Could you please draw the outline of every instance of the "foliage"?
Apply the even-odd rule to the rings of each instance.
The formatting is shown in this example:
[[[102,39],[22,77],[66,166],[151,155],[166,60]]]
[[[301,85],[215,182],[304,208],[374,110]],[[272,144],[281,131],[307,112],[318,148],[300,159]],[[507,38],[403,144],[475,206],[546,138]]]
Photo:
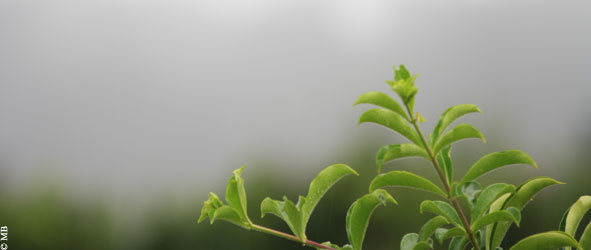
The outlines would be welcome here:
[[[360,117],[359,124],[372,123],[388,128],[408,139],[408,143],[383,146],[376,155],[377,175],[369,184],[369,193],[356,200],[350,207],[346,216],[346,230],[349,244],[341,246],[328,242],[318,243],[307,238],[306,227],[311,214],[317,204],[329,188],[344,176],[357,173],[348,166],[341,164],[332,165],[322,170],[311,183],[307,196],[300,196],[296,204],[285,197],[282,201],[265,198],[261,204],[261,215],[272,214],[283,220],[289,227],[294,235],[288,234],[254,224],[248,217],[246,209],[246,195],[244,191],[244,182],[240,176],[243,168],[236,170],[230,179],[226,191],[226,206],[213,192],[203,208],[199,222],[208,216],[211,223],[218,219],[226,220],[247,229],[251,229],[293,240],[314,248],[361,250],[371,215],[378,206],[390,203],[397,204],[396,200],[383,188],[396,186],[417,189],[437,194],[441,200],[424,200],[420,206],[420,213],[427,212],[436,215],[423,225],[418,233],[408,233],[401,239],[400,248],[406,250],[435,249],[436,244],[442,245],[449,239],[448,250],[464,249],[469,243],[473,249],[499,249],[511,224],[519,226],[521,221],[521,211],[536,194],[547,187],[562,183],[549,177],[536,177],[516,186],[505,183],[495,183],[484,187],[476,180],[497,169],[518,164],[538,167],[532,157],[519,150],[509,150],[491,153],[482,157],[472,165],[462,178],[455,180],[451,151],[453,143],[467,139],[479,139],[486,142],[482,133],[472,125],[466,124],[451,125],[458,119],[467,114],[482,112],[476,105],[464,104],[452,106],[442,113],[431,134],[424,136],[419,126],[425,120],[419,113],[414,111],[415,98],[418,90],[414,83],[418,75],[411,75],[403,65],[395,68],[394,80],[387,82],[400,99],[401,103],[381,92],[369,92],[360,96],[354,104],[370,104],[380,107],[365,111]],[[574,239],[577,227],[586,211],[591,207],[591,196],[583,196],[567,210],[558,230],[532,235],[518,242],[510,249],[544,249],[565,248],[591,249],[591,224],[586,227],[578,242]],[[381,172],[386,163],[406,157],[417,157],[431,162],[438,175],[441,186],[422,176],[406,171]],[[460,202],[466,203],[467,209],[462,207]]]

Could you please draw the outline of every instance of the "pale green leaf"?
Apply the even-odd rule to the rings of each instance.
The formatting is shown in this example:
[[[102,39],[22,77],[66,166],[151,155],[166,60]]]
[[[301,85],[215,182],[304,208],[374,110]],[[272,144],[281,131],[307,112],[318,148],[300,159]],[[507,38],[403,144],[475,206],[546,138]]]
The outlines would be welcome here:
[[[479,183],[475,181],[470,181],[472,182],[462,183],[464,184],[459,184],[457,188],[458,194],[459,195],[465,198],[469,203],[471,207],[472,207],[476,200],[476,198],[480,193],[482,190],[480,183]]]
[[[457,226],[455,227],[450,229],[446,231],[441,236],[441,241],[443,241],[450,238],[458,236],[462,236],[466,235],[466,231],[461,227]]]
[[[361,95],[357,100],[354,105],[363,104],[371,104],[385,108],[390,110],[396,113],[407,120],[409,120],[408,116],[401,105],[397,101],[393,99],[388,95],[381,92],[374,91],[372,92],[368,92]]]
[[[379,188],[390,186],[399,186],[415,188],[431,192],[432,192],[446,198],[446,194],[436,185],[427,179],[423,177],[414,174],[406,171],[392,171],[387,173],[379,175],[373,179],[370,185],[370,192]]]
[[[517,187],[516,191],[507,198],[502,205],[501,210],[511,207],[514,207],[521,211],[530,200],[540,191],[546,187],[557,184],[564,184],[549,177],[538,177],[527,181]],[[500,245],[505,235],[511,224],[510,222],[499,222],[494,224],[491,231],[492,235],[487,235],[487,242],[489,242],[492,249]],[[493,206],[491,206],[490,212],[493,212]]]
[[[400,250],[413,250],[413,249],[417,243],[419,237],[417,233],[409,233],[405,235],[404,235],[401,241],[400,246]]]
[[[473,180],[484,174],[489,172],[500,167],[515,164],[526,164],[531,165],[537,168],[537,165],[533,159],[528,155],[521,151],[517,150],[509,150],[488,154],[481,158],[470,168],[461,181],[461,183],[465,183]]]
[[[469,240],[466,236],[457,236],[452,239],[449,245],[449,250],[463,250],[467,244],[468,244]]]
[[[438,227],[451,223],[443,216],[438,216],[431,219],[422,226],[418,234],[419,234],[419,241],[424,241],[428,240]]]
[[[421,146],[423,145],[420,139],[415,131],[406,120],[394,112],[386,109],[371,109],[364,112],[361,116],[359,120],[359,124],[370,122],[378,124],[384,126],[393,130],[399,133],[414,143]]]
[[[586,212],[591,208],[591,196],[582,196],[571,206],[566,218],[565,231],[568,234],[574,237],[577,230],[578,226]]]
[[[563,247],[573,247],[581,249],[580,245],[577,242],[572,236],[560,231],[551,231],[533,235],[521,240],[508,250],[531,250],[533,249],[540,250],[549,249],[547,250]]]
[[[251,223],[248,217],[247,212],[247,200],[245,191],[244,186],[244,180],[240,176],[241,172],[244,170],[245,166],[233,171],[233,176],[229,180],[227,184],[225,198],[229,206],[235,210],[242,220],[249,221],[247,222]]]
[[[489,208],[489,213],[502,210],[503,206],[507,200],[511,197],[512,193],[507,193],[500,196],[495,200],[492,202]],[[498,224],[491,224],[493,225],[488,225],[486,229],[486,244],[487,248],[485,249],[494,249],[500,245],[493,246],[491,246],[493,237],[493,233],[496,229],[497,228]],[[500,244],[500,240],[499,243]]]
[[[318,174],[312,181],[309,188],[305,203],[301,204],[298,204],[302,214],[303,226],[307,225],[308,220],[315,207],[319,201],[330,188],[339,180],[343,177],[351,174],[358,175],[358,173],[348,166],[344,164],[335,164],[327,167]]]
[[[212,224],[217,220],[225,220],[247,229],[250,229],[251,225],[248,221],[243,220],[236,211],[236,210],[227,205],[225,205],[221,207],[217,209],[216,209],[212,217],[210,217],[210,223]]]
[[[437,155],[436,159],[444,174],[449,184],[453,182],[453,167],[451,157],[451,145],[447,145],[449,146],[444,147]]]
[[[451,229],[443,228],[437,228],[434,233],[434,235],[435,239],[440,243],[438,244],[443,244],[443,240],[444,242],[443,236]]]
[[[209,195],[208,200],[204,202],[204,205],[201,211],[201,214],[198,220],[198,223],[201,223],[206,217],[213,218],[215,211],[219,208],[223,206],[223,204],[216,194],[210,192]]]
[[[515,190],[515,186],[503,183],[496,183],[491,185],[490,185],[483,190],[478,197],[474,205],[471,210],[471,217],[472,223],[482,215],[490,205],[494,201],[499,197],[504,194],[513,192]]]
[[[481,111],[476,105],[470,104],[462,104],[456,105],[451,107],[444,112],[440,116],[439,121],[433,131],[432,138],[433,136],[433,141],[437,141],[439,137],[445,130],[445,129],[457,119],[462,116],[469,113],[478,112],[480,113]]]
[[[413,250],[422,250],[433,249],[432,244],[428,244],[430,243],[425,241],[419,241],[421,242],[417,242],[417,243],[413,248]]]
[[[588,223],[582,234],[581,238],[580,238],[579,242],[581,246],[584,250],[590,250],[591,248],[591,222],[589,223]]]
[[[455,127],[441,136],[440,140],[435,141],[433,148],[433,152],[435,155],[442,149],[447,146],[452,144],[454,142],[465,139],[472,138],[478,138],[485,142],[485,140],[481,132],[471,125],[467,124],[460,124]]]
[[[428,212],[443,216],[452,223],[457,226],[463,226],[458,215],[455,210],[449,203],[441,201],[434,201],[426,200],[421,203],[420,208],[420,213]]]
[[[283,206],[281,210],[284,214],[284,217],[288,219],[290,226],[290,228],[295,235],[297,237],[303,242],[307,240],[305,233],[305,224],[303,220],[302,215],[299,208],[291,201],[285,197],[284,198]]]
[[[371,193],[363,196],[354,202],[350,207],[347,213],[346,220],[346,230],[349,241],[355,250],[361,250],[366,231],[368,226],[371,215],[375,209],[380,205],[385,205],[389,202],[394,204],[398,203],[384,189],[377,189]]]
[[[425,159],[430,161],[429,155],[427,153],[424,149],[420,147],[415,144],[390,144],[392,145],[383,146],[378,152],[376,156],[376,163],[379,173],[382,167],[386,162],[406,157],[421,157]]]
[[[477,231],[486,226],[493,223],[503,221],[507,221],[516,223],[519,227],[520,219],[521,219],[519,211],[511,206],[511,211],[506,211],[504,210],[491,212],[483,216],[479,219],[474,222],[471,226],[472,231]]]

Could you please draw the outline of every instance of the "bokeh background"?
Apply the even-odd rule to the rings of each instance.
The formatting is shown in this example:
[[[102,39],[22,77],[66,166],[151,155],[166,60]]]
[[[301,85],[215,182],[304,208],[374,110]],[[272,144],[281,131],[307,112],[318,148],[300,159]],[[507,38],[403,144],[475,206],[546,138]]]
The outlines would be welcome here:
[[[520,149],[534,156],[540,169],[523,166],[500,170],[482,182],[504,181],[514,184],[544,174],[569,184],[547,188],[525,209],[522,228],[512,228],[504,245],[510,245],[523,236],[556,228],[564,210],[581,195],[591,193],[591,131],[590,127],[591,5],[590,1],[428,0],[388,1],[278,1],[265,0],[167,1],[109,0],[101,1],[0,0],[0,224],[9,226],[9,247],[22,249],[304,249],[299,244],[244,230],[226,223],[196,223],[202,204],[211,190],[221,195],[231,171],[247,163],[245,173],[250,213],[255,222],[285,231],[289,229],[274,217],[259,219],[258,206],[265,196],[278,199],[285,194],[292,199],[306,192],[309,181],[327,165],[344,162],[360,172],[360,177],[349,177],[338,183],[318,206],[307,231],[310,239],[345,244],[344,220],[348,205],[364,193],[375,172],[374,157],[380,146],[404,141],[400,136],[376,125],[357,125],[357,118],[365,108],[351,106],[360,93],[376,90],[390,93],[384,81],[392,78],[394,64],[406,64],[412,73],[419,73],[416,109],[426,117],[425,130],[433,128],[440,113],[453,104],[475,103],[485,112],[468,116],[463,121],[473,123],[487,136],[488,144],[468,140],[455,146],[453,154],[457,177],[485,153],[506,149]],[[401,205],[378,209],[371,222],[365,244],[367,249],[397,249],[402,234],[417,231],[430,216],[418,214],[419,199],[436,197],[414,190],[390,189]],[[405,169],[436,178],[428,163],[411,158],[386,165],[385,170]]]

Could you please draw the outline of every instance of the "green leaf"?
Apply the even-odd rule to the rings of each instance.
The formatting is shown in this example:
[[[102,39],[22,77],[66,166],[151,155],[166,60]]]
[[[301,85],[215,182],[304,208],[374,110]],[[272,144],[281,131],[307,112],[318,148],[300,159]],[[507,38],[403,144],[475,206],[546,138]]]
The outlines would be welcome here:
[[[225,198],[229,206],[233,208],[243,221],[247,221],[251,224],[250,220],[247,215],[247,200],[245,191],[244,186],[244,180],[240,176],[241,172],[243,171],[246,166],[244,166],[234,171],[233,172],[233,176],[229,180],[227,184]]]
[[[417,242],[417,243],[413,248],[413,250],[421,250],[432,249],[432,241],[431,239],[431,244],[427,243],[429,242],[423,241]]]
[[[363,196],[354,202],[350,207],[347,213],[346,220],[346,230],[349,241],[355,250],[361,250],[366,231],[368,226],[371,215],[375,209],[380,205],[385,205],[389,202],[397,205],[397,203],[392,196],[382,189],[377,189],[371,193]]]
[[[477,231],[486,226],[493,223],[503,221],[515,222],[518,227],[521,219],[520,212],[515,208],[511,207],[506,210],[496,211],[487,214],[482,217],[474,222],[471,226],[472,231]]]
[[[441,241],[443,241],[450,238],[459,236],[463,236],[466,235],[466,231],[461,227],[457,226],[455,227],[450,229],[446,231],[441,236]]]
[[[455,127],[443,135],[439,140],[434,142],[433,152],[435,155],[442,149],[447,146],[452,144],[452,143],[463,139],[474,138],[480,138],[483,142],[487,142],[486,141],[481,133],[481,132],[471,125],[467,124],[460,124]]]
[[[386,162],[406,157],[421,157],[427,160],[430,160],[428,155],[426,151],[422,148],[414,144],[390,144],[392,145],[383,146],[378,152],[376,156],[376,163],[379,173],[382,167]]]
[[[417,134],[407,121],[394,112],[386,109],[371,109],[364,112],[361,116],[359,120],[359,124],[370,122],[378,124],[386,127],[392,129],[416,144],[422,146],[422,143],[420,139]]]
[[[293,233],[303,242],[305,241],[305,229],[303,226],[300,213],[295,205],[284,196],[284,201],[279,201],[271,199],[267,197],[262,201],[261,206],[261,216],[262,218],[268,213],[272,214],[282,219],[288,226]]]
[[[327,167],[323,170],[314,178],[309,187],[308,193],[306,197],[306,202],[302,204],[298,204],[302,212],[303,225],[306,225],[310,216],[318,202],[331,187],[339,180],[343,177],[352,174],[359,176],[357,172],[348,166],[344,164],[335,164]]]
[[[443,216],[438,216],[431,219],[422,226],[419,232],[419,241],[427,241],[435,231],[438,227],[451,223]]]
[[[554,249],[562,247],[573,247],[581,249],[580,245],[569,235],[563,232],[559,231],[551,231],[532,235],[524,239],[523,239],[510,248],[509,250],[529,250],[534,249],[539,250],[548,249]]]
[[[416,188],[434,193],[446,198],[446,194],[436,185],[432,183],[432,182],[425,178],[406,171],[393,171],[384,174],[380,174],[373,179],[370,185],[370,192],[379,188],[390,186],[400,186]]]
[[[326,242],[320,243],[325,246],[326,246],[339,250],[354,250],[352,246],[348,244],[341,247],[337,246],[339,245],[333,244],[329,241],[328,241]],[[325,250],[325,248],[315,248],[318,250]]]
[[[451,241],[449,245],[449,250],[460,250],[464,249],[467,244],[468,244],[469,240],[466,236],[457,236],[459,237],[454,237]]]
[[[432,135],[433,141],[437,141],[440,135],[444,132],[447,127],[460,117],[466,114],[476,112],[481,113],[481,111],[476,105],[470,104],[462,104],[456,105],[451,107],[441,114],[440,118],[438,123],[434,129]]]
[[[453,182],[453,167],[451,157],[451,145],[448,145],[442,149],[440,153],[438,153],[436,158],[438,163],[442,170],[449,184]]]
[[[438,244],[443,244],[444,238],[443,240],[443,235],[449,231],[449,229],[445,228],[437,228],[434,233],[434,235],[435,239],[440,243]]]
[[[215,193],[210,192],[209,195],[208,200],[204,202],[204,206],[202,207],[201,214],[198,220],[198,223],[201,223],[206,217],[213,218],[215,211],[216,210],[223,206],[222,202]]]
[[[230,206],[225,205],[221,207],[217,209],[216,209],[212,217],[210,217],[210,223],[213,224],[217,219],[225,220],[247,229],[250,229],[251,225],[247,222],[242,219],[236,211],[236,210],[230,207]]]
[[[410,120],[408,116],[401,105],[397,101],[393,99],[388,95],[381,92],[374,91],[372,92],[368,92],[361,95],[357,100],[354,105],[363,104],[371,104],[385,108],[390,110],[396,113],[408,121]]]
[[[420,213],[427,212],[434,213],[434,214],[443,216],[449,221],[455,225],[461,227],[462,224],[458,215],[453,207],[449,203],[441,201],[434,201],[426,200],[421,203],[420,208]]]
[[[461,183],[465,183],[473,180],[486,173],[503,166],[515,164],[526,164],[531,165],[537,168],[537,165],[533,159],[528,155],[521,151],[517,150],[509,150],[488,154],[481,158],[470,168],[461,181]]]
[[[502,196],[498,199],[505,199],[500,207],[496,200],[491,206],[490,212],[492,212],[505,209],[509,207],[514,207],[520,210],[540,191],[546,187],[557,184],[564,184],[549,177],[538,177],[528,180],[517,187],[516,191],[509,196],[508,194]],[[498,222],[488,227],[487,232],[487,241],[491,249],[500,246],[501,243],[505,235],[511,224],[510,222]]]
[[[474,205],[471,210],[471,216],[472,224],[476,219],[480,218],[485,211],[490,205],[494,200],[498,199],[501,195],[515,191],[515,186],[503,183],[496,183],[491,185],[490,185],[483,190],[478,197]]]
[[[404,235],[401,241],[400,246],[400,250],[413,250],[413,249],[417,243],[419,237],[417,233],[409,233],[405,235]]]
[[[577,230],[579,224],[585,214],[591,207],[591,196],[581,196],[570,208],[566,218],[565,231],[568,234],[574,237]]]
[[[471,207],[472,207],[476,200],[476,198],[480,193],[482,190],[480,183],[473,181],[465,183],[458,185],[458,195],[459,195],[465,198],[469,203]]]
[[[395,73],[394,81],[386,81],[391,87],[399,96],[403,101],[405,105],[406,103],[409,107],[413,107],[413,102],[414,97],[418,91],[418,88],[414,84],[415,79],[419,75],[411,76],[410,74],[403,65],[398,66],[400,67],[394,69]]]
[[[587,250],[591,249],[591,221],[586,227],[579,241],[580,244],[583,249]]]

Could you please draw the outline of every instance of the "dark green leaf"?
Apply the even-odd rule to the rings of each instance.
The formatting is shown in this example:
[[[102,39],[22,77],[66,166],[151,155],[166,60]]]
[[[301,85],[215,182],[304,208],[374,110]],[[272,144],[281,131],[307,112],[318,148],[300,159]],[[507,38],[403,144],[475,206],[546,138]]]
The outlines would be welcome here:
[[[456,105],[451,107],[441,114],[439,121],[435,128],[434,128],[432,137],[433,141],[437,141],[439,137],[445,130],[445,129],[457,119],[462,116],[469,113],[478,112],[480,113],[481,111],[477,106],[470,104],[462,104]]]
[[[484,174],[500,167],[515,164],[526,164],[531,165],[537,168],[537,164],[535,162],[530,156],[521,151],[517,150],[510,150],[506,151],[497,152],[486,155],[480,159],[470,168],[461,181],[461,183],[465,183],[471,181]]]
[[[390,186],[401,186],[421,189],[427,191],[435,193],[441,195],[442,197],[446,197],[446,194],[437,186],[430,181],[425,178],[406,171],[391,171],[391,172],[379,175],[373,179],[370,185],[370,192],[379,188]]]
[[[471,215],[472,223],[477,219],[481,217],[481,216],[490,205],[495,200],[502,195],[508,193],[515,191],[515,186],[503,183],[496,183],[491,185],[490,185],[484,189],[478,197],[475,204],[471,210]]]
[[[420,208],[420,213],[427,212],[434,213],[434,214],[443,216],[449,221],[455,225],[461,227],[462,224],[458,215],[453,207],[449,203],[441,201],[434,201],[426,200],[421,203]]]
[[[435,141],[433,148],[433,152],[435,155],[442,149],[447,146],[452,144],[454,142],[465,139],[472,138],[479,138],[484,142],[486,141],[480,131],[471,125],[467,124],[460,124],[455,127],[446,133],[437,141]]]
[[[438,216],[431,219],[422,226],[419,232],[419,241],[427,241],[435,231],[439,227],[450,223],[445,217],[441,216]]]
[[[369,92],[365,93],[358,98],[354,105],[363,104],[371,104],[379,106],[390,110],[396,113],[407,120],[409,120],[408,116],[401,105],[397,101],[393,99],[388,95],[381,92],[373,91],[375,92]]]
[[[508,250],[529,250],[533,249],[540,250],[549,249],[547,250],[563,247],[573,247],[581,249],[580,245],[569,235],[563,232],[559,231],[551,231],[549,232],[541,233],[533,235],[521,240]]]
[[[369,122],[378,124],[386,127],[392,129],[416,144],[422,146],[422,143],[420,139],[417,134],[407,121],[394,112],[386,109],[371,109],[364,112],[361,116],[359,120],[359,124]]]
[[[381,172],[381,167],[382,169],[383,164],[389,161],[405,157],[421,157],[430,161],[429,156],[425,150],[415,144],[391,144],[393,145],[388,145],[381,148],[378,152],[376,156],[376,164],[379,172]]]
[[[385,205],[389,202],[394,204],[398,204],[384,189],[378,189],[364,196],[355,201],[350,207],[347,213],[346,220],[346,230],[349,241],[355,250],[361,250],[367,228],[371,215],[377,206],[381,205]]]

